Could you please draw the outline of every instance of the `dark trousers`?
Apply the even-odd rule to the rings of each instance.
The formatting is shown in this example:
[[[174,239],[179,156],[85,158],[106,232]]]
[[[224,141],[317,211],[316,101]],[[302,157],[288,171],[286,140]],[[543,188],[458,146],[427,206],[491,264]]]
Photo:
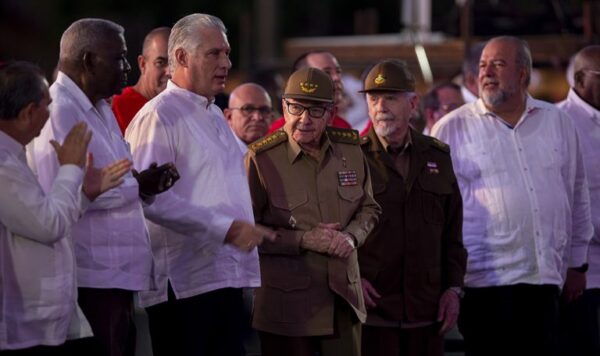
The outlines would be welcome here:
[[[14,350],[0,350],[0,355],[3,356],[82,356],[80,355],[89,356],[96,356],[97,354],[91,345],[91,338],[83,338],[85,339],[67,340],[63,345],[49,346],[42,345],[24,349]]]
[[[367,356],[442,356],[444,349],[444,340],[442,335],[438,335],[440,326],[437,323],[430,326],[414,328],[402,329],[398,327],[376,327],[363,325],[362,332],[362,355]]]
[[[242,330],[244,324],[242,294],[242,289],[225,288],[183,299],[176,299],[170,284],[168,301],[146,308],[154,356],[203,356],[207,355],[224,356],[238,356],[243,355]]]
[[[600,288],[586,290],[581,297],[569,304],[561,304],[560,333],[561,356],[596,356],[600,355]]]
[[[334,335],[297,337],[285,336],[259,331],[262,352],[262,356],[336,356],[340,355],[349,356],[360,356],[361,325],[350,306],[344,301],[340,299],[336,299],[334,314]]]
[[[98,355],[115,356],[135,356],[136,334],[133,311],[133,292],[119,289],[110,289],[78,288],[78,301],[79,305],[90,324],[94,335],[92,342],[96,345],[92,346]]]
[[[558,307],[559,291],[558,286],[546,285],[535,285],[517,284],[519,285],[481,288],[465,288],[465,294],[461,304],[461,312],[459,318],[459,329],[464,337],[466,356],[521,355],[536,355],[553,356],[558,354],[558,321],[559,311]]]

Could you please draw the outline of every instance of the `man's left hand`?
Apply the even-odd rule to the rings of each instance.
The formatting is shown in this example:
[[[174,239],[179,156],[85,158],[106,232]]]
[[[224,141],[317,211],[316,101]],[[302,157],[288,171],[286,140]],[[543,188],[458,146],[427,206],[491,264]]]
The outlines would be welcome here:
[[[180,177],[175,165],[171,162],[158,166],[156,162],[155,162],[150,165],[148,169],[138,172],[134,170],[132,171],[133,175],[138,181],[140,194],[146,197],[150,197],[166,191],[171,188]]]
[[[447,289],[442,295],[439,302],[439,308],[437,321],[443,323],[439,331],[439,335],[443,335],[455,326],[458,318],[460,307],[460,299],[457,293],[451,289]]]
[[[580,272],[570,267],[567,271],[567,275],[564,286],[562,292],[561,299],[566,303],[570,303],[574,301],[582,295],[586,287],[586,277],[585,272]]]

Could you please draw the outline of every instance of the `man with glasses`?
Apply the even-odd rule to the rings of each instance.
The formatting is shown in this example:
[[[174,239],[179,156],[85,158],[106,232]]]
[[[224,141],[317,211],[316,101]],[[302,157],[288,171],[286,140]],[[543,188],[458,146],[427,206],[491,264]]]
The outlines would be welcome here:
[[[574,300],[563,300],[561,315],[561,323],[563,355],[600,355],[600,165],[598,159],[600,152],[600,45],[587,46],[574,56],[574,84],[570,91],[566,100],[557,106],[569,114],[579,136],[581,150],[589,184],[592,220],[594,227],[594,232],[588,251],[588,262],[589,268],[585,276],[587,283],[586,289],[580,297]],[[584,274],[569,269],[570,274],[583,278]]]
[[[144,39],[142,52],[137,59],[140,75],[138,82],[133,86],[125,87],[121,93],[113,96],[112,104],[112,108],[122,133],[123,133],[135,115],[144,105],[148,101],[153,98],[165,89],[169,75],[167,47],[170,31],[170,27],[159,27],[149,32]]]
[[[257,84],[251,83],[245,83],[235,88],[230,95],[228,108],[224,109],[224,115],[243,153],[246,153],[249,144],[264,136],[268,130],[269,124],[272,118],[272,104],[270,96],[263,87]]]
[[[422,134],[428,135],[434,124],[442,117],[448,113],[464,104],[463,98],[461,94],[460,88],[457,84],[450,82],[442,82],[432,87],[423,97],[422,102],[422,113],[425,120],[425,127]]]
[[[360,322],[365,320],[366,312],[360,284],[356,248],[362,244],[377,222],[380,209],[372,196],[368,167],[360,149],[358,132],[351,130],[327,127],[328,120],[334,115],[334,86],[329,76],[316,68],[304,68],[295,72],[288,80],[282,102],[286,123],[282,129],[250,145],[246,160],[246,164],[256,223],[264,225],[276,231],[278,238],[273,242],[265,242],[259,249],[261,266],[262,286],[256,292],[253,325],[260,332],[262,355],[313,355],[318,352],[323,356],[338,355],[360,355]]]

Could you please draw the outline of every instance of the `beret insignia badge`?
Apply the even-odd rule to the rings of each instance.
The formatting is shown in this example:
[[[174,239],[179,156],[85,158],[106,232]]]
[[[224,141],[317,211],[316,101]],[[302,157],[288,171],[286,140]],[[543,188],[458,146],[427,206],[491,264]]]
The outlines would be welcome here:
[[[381,74],[378,74],[376,78],[374,79],[374,83],[378,85],[381,85],[385,83],[386,82],[386,78]]]
[[[307,82],[300,82],[299,85],[300,85],[300,89],[305,93],[310,93],[308,94],[315,92],[315,91],[318,87],[318,84],[315,84]]]

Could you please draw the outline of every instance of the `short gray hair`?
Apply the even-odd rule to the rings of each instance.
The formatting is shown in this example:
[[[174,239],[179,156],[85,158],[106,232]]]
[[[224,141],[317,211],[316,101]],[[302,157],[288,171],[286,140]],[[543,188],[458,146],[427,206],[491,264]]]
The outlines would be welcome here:
[[[191,53],[202,43],[203,39],[198,32],[203,29],[208,28],[216,28],[226,34],[227,30],[222,21],[217,17],[207,14],[195,13],[197,14],[191,14],[180,19],[173,27],[170,34],[168,44],[169,69],[172,73],[177,67],[177,63],[175,55],[177,49],[182,48],[187,52]]]
[[[124,28],[121,26],[109,20],[94,18],[85,18],[76,21],[68,27],[63,34],[60,41],[60,48],[59,61],[70,60],[79,60],[85,52],[93,52],[93,49],[98,46],[98,43],[110,36],[115,34],[120,35],[124,35]]]
[[[508,42],[514,45],[516,50],[516,64],[520,67],[526,70],[526,76],[525,87],[529,86],[531,78],[532,66],[532,59],[531,52],[529,46],[527,42],[517,37],[511,36],[499,36],[491,39],[488,43],[492,41],[497,41]]]

